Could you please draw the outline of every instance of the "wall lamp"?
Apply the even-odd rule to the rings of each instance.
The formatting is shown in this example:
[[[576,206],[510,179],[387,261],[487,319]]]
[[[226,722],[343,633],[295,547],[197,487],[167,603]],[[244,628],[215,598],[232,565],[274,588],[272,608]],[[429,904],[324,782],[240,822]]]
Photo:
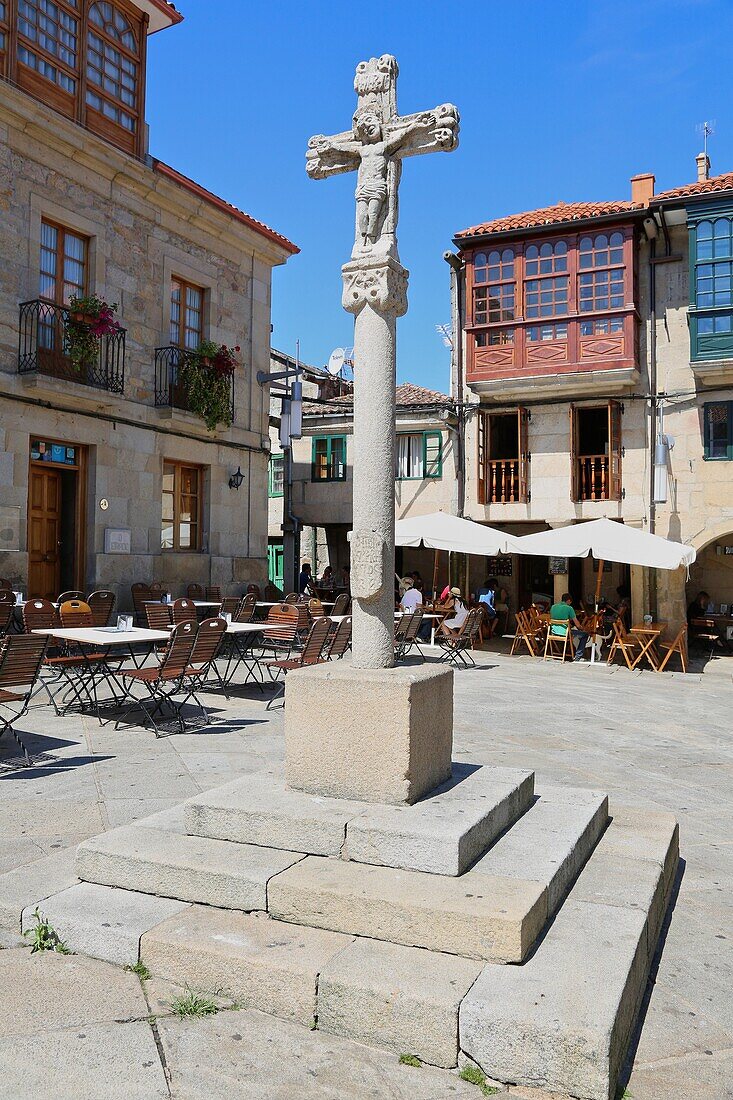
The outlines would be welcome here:
[[[237,471],[230,477],[228,482],[229,488],[239,490],[240,487],[245,479],[240,466],[238,465]]]

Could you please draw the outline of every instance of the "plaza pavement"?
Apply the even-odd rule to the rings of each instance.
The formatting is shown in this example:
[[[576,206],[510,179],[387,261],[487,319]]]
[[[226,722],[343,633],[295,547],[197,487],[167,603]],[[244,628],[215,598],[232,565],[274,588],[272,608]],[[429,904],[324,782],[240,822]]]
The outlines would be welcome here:
[[[178,991],[157,980],[141,984],[135,975],[84,956],[31,955],[13,932],[18,897],[29,880],[58,891],[73,874],[73,848],[84,838],[177,804],[197,792],[257,770],[283,756],[282,711],[266,712],[262,695],[248,688],[226,702],[217,695],[205,696],[218,722],[202,731],[156,740],[150,729],[102,727],[91,717],[54,718],[47,707],[34,709],[20,724],[31,752],[48,757],[30,770],[1,769],[14,751],[7,738],[0,742],[0,947],[0,1099],[101,1100],[148,1098],[262,1100],[446,1100],[481,1096],[477,1088],[439,1071],[400,1066],[394,1056],[224,1004],[218,1015],[185,1021],[171,1016],[170,1003]],[[652,976],[626,1094],[636,1100],[726,1100],[733,1097],[733,690],[727,661],[716,662],[702,675],[631,673],[625,669],[551,664],[484,651],[475,670],[457,672],[455,688],[455,758],[536,769],[537,779],[607,790],[613,802],[673,811],[680,820],[681,868],[673,911]],[[540,1096],[527,1090],[510,1090],[515,1099]]]

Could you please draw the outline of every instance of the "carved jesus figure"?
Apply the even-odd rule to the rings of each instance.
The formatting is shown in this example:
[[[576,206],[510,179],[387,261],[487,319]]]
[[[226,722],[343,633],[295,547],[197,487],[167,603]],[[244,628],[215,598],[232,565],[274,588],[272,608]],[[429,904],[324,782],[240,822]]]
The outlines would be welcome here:
[[[353,257],[376,251],[396,255],[397,196],[402,158],[425,152],[452,150],[457,144],[459,121],[457,109],[448,103],[433,110],[401,117],[392,106],[395,100],[396,62],[386,55],[362,64],[357,72],[356,88],[359,94],[359,102],[350,131],[332,136],[316,135],[308,143],[306,168],[310,178],[321,178],[348,171],[357,170],[356,199],[356,238]]]

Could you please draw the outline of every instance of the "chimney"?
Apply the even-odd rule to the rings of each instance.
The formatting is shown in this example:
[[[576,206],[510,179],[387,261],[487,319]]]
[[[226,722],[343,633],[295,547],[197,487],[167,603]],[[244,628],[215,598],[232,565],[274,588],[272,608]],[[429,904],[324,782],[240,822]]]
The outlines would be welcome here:
[[[631,178],[631,201],[640,204],[647,205],[654,196],[655,178],[654,173],[641,173]]]
[[[710,178],[710,161],[705,152],[701,152],[696,158],[697,174],[697,182],[703,182]]]

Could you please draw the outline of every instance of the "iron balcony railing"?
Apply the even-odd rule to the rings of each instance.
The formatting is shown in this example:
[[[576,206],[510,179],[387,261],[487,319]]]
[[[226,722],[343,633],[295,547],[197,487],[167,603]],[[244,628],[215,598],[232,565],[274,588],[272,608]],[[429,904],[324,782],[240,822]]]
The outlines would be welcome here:
[[[190,351],[171,345],[155,349],[155,405],[159,407],[172,407],[189,412],[188,394],[180,379],[181,370],[189,357]],[[230,381],[230,414],[232,422],[234,421],[234,378],[232,374]]]
[[[74,340],[69,308],[38,300],[19,304],[19,339],[18,372],[22,374],[37,373],[120,394],[124,392],[125,341],[126,333],[123,328],[111,335],[99,337],[96,347],[87,345],[83,350]]]

